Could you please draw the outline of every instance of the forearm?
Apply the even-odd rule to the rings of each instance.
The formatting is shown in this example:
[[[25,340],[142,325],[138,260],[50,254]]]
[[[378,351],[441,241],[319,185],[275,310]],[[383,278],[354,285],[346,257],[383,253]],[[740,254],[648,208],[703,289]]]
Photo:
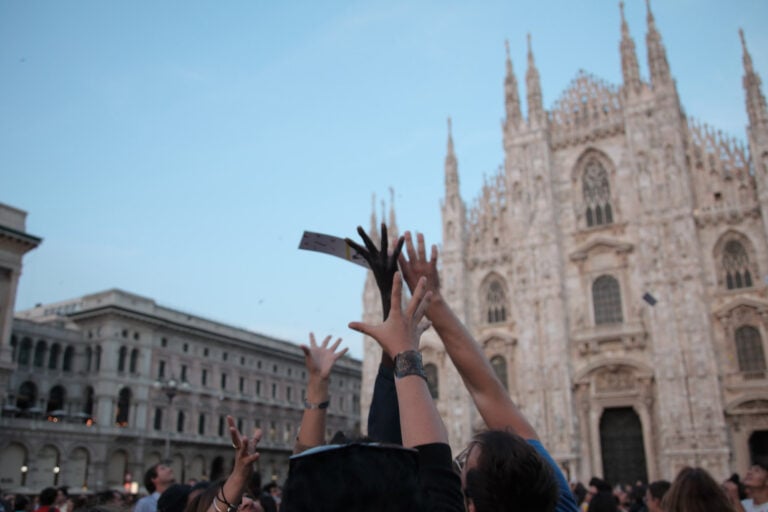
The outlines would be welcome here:
[[[428,389],[426,381],[418,375],[409,375],[395,380],[399,409],[403,446],[412,447],[432,443],[448,443],[447,432]]]
[[[426,315],[441,339],[448,354],[463,380],[475,404],[488,427],[492,429],[503,429],[510,428],[522,437],[529,439],[538,439],[537,434],[520,410],[512,401],[507,391],[496,376],[485,353],[453,311],[439,294],[434,294]]]
[[[396,444],[402,444],[397,394],[391,363],[391,358],[387,357],[391,364],[387,368],[382,361],[376,377],[371,404],[368,417],[368,436],[375,441]]]
[[[238,505],[241,501],[242,496],[247,485],[251,473],[245,474],[235,468],[226,480],[217,494],[216,500],[211,505],[208,509],[208,512],[225,512],[229,505]]]
[[[294,453],[299,453],[309,448],[321,445],[325,443],[325,434],[327,409],[323,408],[305,408],[302,418],[301,424],[294,449]],[[329,384],[328,379],[324,379],[318,376],[310,375],[306,396],[306,401],[310,404],[316,406],[329,400]]]

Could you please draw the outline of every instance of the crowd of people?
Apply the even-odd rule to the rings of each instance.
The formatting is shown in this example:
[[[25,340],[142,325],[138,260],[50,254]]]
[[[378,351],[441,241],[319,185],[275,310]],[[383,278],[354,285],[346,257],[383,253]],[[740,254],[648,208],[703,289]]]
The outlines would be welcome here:
[[[340,432],[326,445],[325,430],[329,402],[329,376],[334,363],[347,351],[329,336],[318,342],[311,333],[308,344],[302,345],[308,377],[304,412],[283,490],[274,483],[262,487],[259,475],[253,468],[262,431],[256,429],[250,436],[239,432],[231,416],[227,419],[235,456],[230,475],[222,481],[177,485],[171,468],[160,463],[148,469],[144,483],[149,494],[133,504],[119,493],[108,491],[84,502],[62,501],[55,488],[42,491],[37,509],[21,495],[3,511],[70,512],[188,512],[461,511],[478,512],[523,511],[592,512],[768,512],[768,462],[758,460],[742,480],[735,476],[719,484],[702,468],[683,468],[672,483],[664,481],[615,487],[596,477],[586,485],[568,483],[533,427],[499,381],[483,351],[441,295],[436,246],[432,246],[428,257],[424,237],[406,232],[390,251],[386,227],[382,224],[379,248],[360,227],[363,246],[351,240],[346,242],[366,260],[376,280],[382,299],[383,321],[379,324],[352,322],[348,326],[377,340],[383,352],[375,382],[368,422],[368,438],[348,439]],[[419,348],[420,336],[430,326],[435,328],[487,428],[476,435],[457,455],[451,452],[446,428],[430,394]],[[404,284],[411,290],[410,300],[403,297]]]

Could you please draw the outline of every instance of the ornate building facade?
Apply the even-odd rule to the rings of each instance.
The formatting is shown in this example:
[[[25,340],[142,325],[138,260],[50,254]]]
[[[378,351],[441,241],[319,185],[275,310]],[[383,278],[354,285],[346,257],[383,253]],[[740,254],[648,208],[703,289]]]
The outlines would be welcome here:
[[[243,433],[257,427],[263,430],[258,466],[264,479],[284,480],[303,411],[304,392],[307,380],[303,354],[297,345],[158,305],[154,300],[119,290],[110,290],[19,312],[0,341],[0,352],[6,372],[0,421],[0,487],[9,491],[36,492],[49,485],[69,485],[71,492],[117,488],[136,489],[147,467],[161,461],[169,461],[178,481],[221,478],[230,472],[232,460],[231,441],[224,417],[232,415]],[[339,430],[354,436],[359,430],[361,362],[347,357],[336,362],[331,378],[331,406],[328,410],[327,437]],[[15,228],[13,243],[28,248],[40,240],[23,233],[23,226]],[[14,300],[7,286],[1,300],[12,309]],[[16,277],[20,273],[22,248],[18,250],[14,269]]]
[[[509,55],[506,62],[505,115],[502,133],[505,160],[497,175],[489,178],[469,208],[459,194],[459,169],[449,129],[442,221],[441,276],[444,296],[483,346],[495,370],[569,477],[583,481],[600,474],[613,482],[672,478],[683,465],[704,466],[718,478],[745,471],[754,455],[768,455],[768,289],[764,276],[768,275],[768,111],[743,35],[744,88],[749,122],[746,146],[685,115],[650,6],[647,15],[648,82],[641,77],[635,46],[622,11],[620,47],[623,83],[615,87],[581,71],[549,111],[543,107],[540,81],[529,39],[526,76],[527,116],[522,113],[518,84]],[[438,338],[427,331],[422,344],[427,371],[454,448],[464,445],[482,423]],[[368,339],[365,346],[363,391],[370,389],[379,357],[375,343]],[[380,316],[374,281],[369,277],[363,294],[367,321]],[[363,416],[371,398],[363,393]]]

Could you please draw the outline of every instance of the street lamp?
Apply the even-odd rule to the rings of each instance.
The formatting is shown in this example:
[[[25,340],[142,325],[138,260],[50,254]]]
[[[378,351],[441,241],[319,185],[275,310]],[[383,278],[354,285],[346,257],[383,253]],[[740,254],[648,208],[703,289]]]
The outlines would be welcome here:
[[[178,391],[179,384],[173,376],[167,380],[156,380],[155,387],[161,390],[168,398],[168,416],[170,416],[170,407],[172,402]],[[171,429],[169,428],[166,436],[164,450],[164,459],[166,464],[171,464],[170,453],[170,447]]]

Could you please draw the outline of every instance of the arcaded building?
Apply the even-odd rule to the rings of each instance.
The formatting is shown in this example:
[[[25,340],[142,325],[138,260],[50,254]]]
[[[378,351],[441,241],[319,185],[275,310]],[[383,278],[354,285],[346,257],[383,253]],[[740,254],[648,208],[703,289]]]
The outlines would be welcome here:
[[[303,354],[297,345],[159,305],[153,299],[115,289],[18,312],[0,342],[4,374],[0,428],[0,489],[35,493],[50,485],[69,486],[72,492],[121,488],[137,491],[147,467],[161,461],[170,461],[178,481],[224,478],[231,469],[233,451],[225,417],[232,414],[242,432],[250,432],[255,426],[264,430],[257,465],[264,479],[284,480],[303,411],[304,392],[307,380]],[[352,435],[359,433],[361,363],[346,356],[336,363],[331,378],[331,405],[328,410],[327,437],[340,430]],[[23,223],[12,228],[0,224],[0,244],[14,244],[16,259],[11,261],[13,276],[19,276],[22,254],[41,240],[24,233]],[[12,309],[16,279],[4,288],[3,304]]]
[[[754,456],[768,454],[768,378],[765,355],[768,350],[768,235],[768,114],[759,76],[753,67],[743,33],[743,83],[749,122],[744,144],[686,115],[651,9],[647,13],[647,81],[641,74],[633,39],[622,13],[620,43],[623,83],[614,85],[581,71],[548,110],[543,105],[540,80],[530,42],[524,84],[527,115],[523,116],[518,81],[511,61],[507,58],[502,134],[505,159],[497,174],[489,178],[469,207],[459,192],[459,165],[449,131],[442,210],[441,275],[444,295],[486,351],[492,366],[570,478],[586,481],[595,474],[616,482],[672,478],[683,465],[704,466],[718,478],[745,471]],[[465,443],[482,423],[439,340],[430,330],[422,343],[427,372],[455,449]],[[366,340],[363,390],[370,390],[379,356],[374,341]],[[377,319],[380,308],[374,282],[369,278],[364,294],[367,319]],[[363,415],[371,397],[363,393]]]

